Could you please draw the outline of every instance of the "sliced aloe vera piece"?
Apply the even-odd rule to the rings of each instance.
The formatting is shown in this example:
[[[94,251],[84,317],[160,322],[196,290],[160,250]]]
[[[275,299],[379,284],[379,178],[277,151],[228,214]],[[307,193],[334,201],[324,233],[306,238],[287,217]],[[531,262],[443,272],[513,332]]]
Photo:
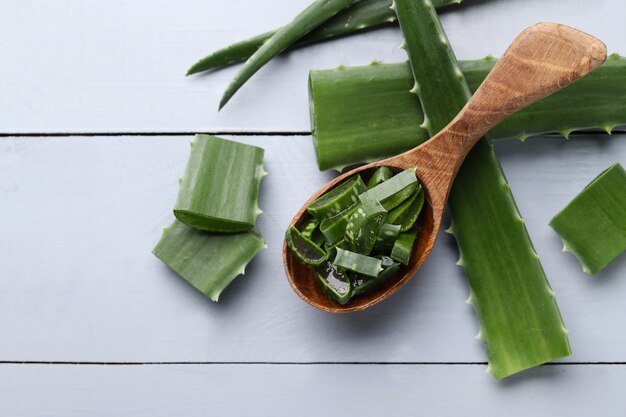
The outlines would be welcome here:
[[[235,234],[215,234],[197,230],[189,227],[178,221],[174,221],[171,225],[164,229],[162,237],[154,249],[153,254],[211,300],[217,302],[222,291],[238,276],[244,274],[247,265],[266,244],[260,234],[254,231]]]
[[[325,239],[319,228],[320,224],[319,220],[315,219],[312,219],[305,224],[301,230],[301,234],[306,238],[310,240],[314,243],[321,247],[324,243]]]
[[[375,245],[381,228],[386,218],[387,212],[377,200],[364,200],[356,209],[349,219],[345,231],[345,239],[351,250],[364,255],[369,255]]]
[[[257,218],[261,211],[258,206],[258,198],[261,181],[266,174],[263,168],[264,149],[207,135],[197,135],[191,143],[191,154],[184,174],[180,181],[180,188],[173,213],[180,222],[197,229],[222,233],[236,233],[249,230],[254,227]]]
[[[417,230],[415,229],[407,232],[401,233],[395,242],[392,249],[391,254],[391,258],[405,265],[409,264],[410,260],[413,250],[414,243],[417,235]]]
[[[559,213],[551,220],[550,225],[561,238],[564,244],[564,250],[573,253],[578,259],[586,273],[594,275],[609,264],[626,249],[626,172],[620,164],[615,164],[599,175]]]
[[[326,295],[339,304],[344,305],[348,303],[352,296],[352,288],[350,280],[347,274],[343,271],[339,269],[331,262],[327,262],[316,270],[316,277]]]
[[[370,179],[367,184],[367,189],[371,189],[377,186],[390,179],[394,175],[391,169],[383,166],[377,169],[374,173]]]
[[[246,62],[227,88],[221,100],[219,107],[221,109],[248,79],[252,77],[257,71],[273,58],[292,45],[308,33],[354,2],[356,0],[316,0],[304,10],[291,22],[280,29],[267,40]]]
[[[416,200],[422,190],[421,184],[416,191],[412,195],[399,205],[393,209],[389,211],[387,221],[392,224],[400,224],[399,220],[404,214],[415,200]]]
[[[360,176],[356,175],[348,180],[319,197],[307,207],[307,211],[313,216],[319,219],[327,218],[339,213],[352,205],[358,201],[358,195],[362,193],[366,190],[366,186]]]
[[[485,342],[489,359],[489,370],[495,378],[500,379],[534,366],[567,356],[571,353],[567,336],[554,296],[518,211],[499,163],[490,143],[483,139],[471,151],[460,170],[453,186],[449,201],[452,223],[450,230],[457,240],[461,254],[460,265],[464,267],[471,289],[469,303],[475,307],[480,323],[480,337]],[[469,100],[469,90],[430,1],[396,0],[396,9],[405,38],[416,83],[413,92],[417,93],[427,117],[422,124],[431,136],[444,127]]]
[[[414,83],[410,67],[407,63],[387,64],[374,63],[368,66],[338,68],[310,72],[309,80],[310,106],[313,138],[319,170],[340,169],[346,166],[378,160],[400,153],[419,145],[430,137],[428,131],[422,128],[423,110],[417,96],[409,92]],[[567,137],[571,131],[586,129],[602,129],[610,132],[614,127],[626,124],[626,59],[614,54],[599,68],[581,80],[511,116],[489,132],[488,139],[495,140],[518,138],[522,139],[545,133],[559,133]],[[472,91],[476,90],[496,62],[492,57],[482,60],[458,62]],[[430,78],[424,80],[423,84],[434,82]]]
[[[308,33],[292,46],[297,47],[315,43],[334,38],[360,32],[373,27],[395,22],[396,18],[395,14],[390,8],[393,0],[361,0],[354,3]],[[198,61],[188,70],[187,75],[193,74],[204,71],[216,69],[247,60],[279,30],[274,30],[253,37],[221,49]],[[460,2],[460,0],[437,0],[433,2],[437,8]]]
[[[415,174],[415,169],[407,169],[394,176],[390,179],[361,194],[358,198],[363,202],[370,200],[378,201],[386,210],[392,209],[400,204],[410,196],[417,188],[419,184]]]
[[[347,244],[344,238],[334,244],[330,245],[332,244],[325,243],[324,247],[328,257],[328,259],[333,259],[336,255],[336,249],[338,248],[347,249]]]
[[[423,188],[420,186],[416,192],[408,199],[389,213],[387,218],[387,222],[398,225],[400,225],[401,231],[405,232],[415,225],[423,207],[425,200],[425,196]]]
[[[384,223],[380,229],[376,242],[373,249],[373,252],[378,254],[383,253],[390,253],[400,233],[401,226],[387,223]]]
[[[302,228],[301,232],[302,236],[306,237],[307,239],[312,240],[312,237],[315,231],[318,227],[320,222],[317,220],[313,219],[313,220],[308,221]]]
[[[313,242],[304,236],[292,225],[286,232],[286,241],[293,254],[304,264],[310,266],[318,266],[327,260],[326,252]]]
[[[351,206],[341,212],[323,220],[320,225],[320,230],[325,239],[326,243],[329,245],[333,245],[341,240],[345,239],[345,234],[347,225],[350,218],[360,205],[360,202],[356,202]]]
[[[368,293],[378,288],[381,284],[394,275],[399,271],[400,264],[395,262],[389,257],[382,257],[381,261],[383,269],[380,273],[378,277],[374,278],[355,273],[349,273],[353,297]]]
[[[336,248],[336,255],[333,264],[338,267],[370,277],[374,278],[378,276],[383,269],[382,266],[382,262],[380,259],[364,255],[340,248]]]

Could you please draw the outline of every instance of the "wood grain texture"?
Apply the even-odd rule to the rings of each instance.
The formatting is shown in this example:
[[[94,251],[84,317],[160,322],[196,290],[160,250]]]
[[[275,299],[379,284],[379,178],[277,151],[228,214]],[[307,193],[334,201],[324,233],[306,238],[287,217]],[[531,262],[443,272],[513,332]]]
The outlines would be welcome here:
[[[367,181],[375,168],[387,166],[397,171],[414,168],[426,194],[425,210],[421,217],[421,228],[408,266],[399,271],[396,277],[370,293],[354,299],[344,305],[340,305],[327,297],[316,283],[313,270],[300,263],[289,249],[287,243],[283,242],[283,260],[288,281],[296,293],[305,301],[315,307],[331,313],[345,313],[365,310],[383,300],[397,291],[417,272],[429,255],[437,238],[449,193],[459,168],[474,145],[492,128],[512,114],[569,85],[600,66],[607,59],[606,45],[592,36],[561,24],[539,23],[525,30],[516,37],[468,103],[448,125],[427,142],[400,155],[360,167],[335,179],[314,194],[297,213],[290,224],[299,227],[310,217],[306,210],[307,206],[320,196],[352,176],[362,173]]]
[[[369,310],[351,315],[330,315],[308,306],[293,293],[284,276],[281,260],[282,236],[294,213],[310,195],[331,177],[317,172],[310,137],[235,138],[265,148],[267,176],[262,185],[258,227],[269,245],[222,296],[218,304],[212,303],[158,261],[150,252],[172,218],[170,212],[178,192],[178,179],[187,162],[190,137],[2,138],[0,144],[0,330],[4,338],[0,348],[0,360],[107,361],[400,361],[485,361],[483,346],[474,339],[478,326],[471,308],[464,303],[469,293],[461,268],[455,265],[458,255],[454,240],[444,233],[418,275],[392,297]],[[593,280],[589,280],[574,257],[561,252],[562,244],[547,222],[597,175],[597,167],[626,161],[626,141],[622,136],[577,138],[568,141],[551,138],[497,144],[496,148],[545,269],[559,300],[574,352],[571,361],[626,361],[624,333],[615,330],[626,326],[623,297],[626,292],[626,280],[622,279],[626,258],[618,259]]]
[[[258,0],[140,0],[5,0],[0,3],[0,53],[4,63],[0,68],[0,132],[128,132],[309,131],[307,76],[310,69],[334,68],[338,65],[365,65],[376,59],[385,62],[403,62],[407,55],[398,47],[403,39],[398,28],[389,28],[292,52],[267,65],[221,113],[216,111],[220,96],[239,66],[204,76],[185,78],[184,73],[193,62],[216,49],[285,24],[308,4],[309,0],[274,0],[270,8]],[[606,42],[612,52],[625,52],[626,26],[622,25],[623,2],[619,0],[569,0],[565,8],[559,0],[468,0],[461,10],[442,14],[442,19],[446,32],[459,59],[477,59],[489,54],[500,56],[510,41],[524,28],[539,21],[558,21],[591,33]]]
[[[607,417],[622,417],[626,409],[621,388],[626,384],[626,368],[602,366],[545,366],[531,370],[524,377],[518,375],[503,383],[496,383],[478,366],[428,366],[316,365],[300,366],[278,365],[125,366],[96,366],[0,365],[0,414],[7,416],[33,417],[50,416],[138,416],[169,417],[179,415],[188,417],[221,416],[289,416],[316,417],[321,415],[338,416],[414,416],[425,412],[442,417],[471,416],[498,417],[505,415],[513,417],[566,415],[572,417],[585,417],[599,413]]]

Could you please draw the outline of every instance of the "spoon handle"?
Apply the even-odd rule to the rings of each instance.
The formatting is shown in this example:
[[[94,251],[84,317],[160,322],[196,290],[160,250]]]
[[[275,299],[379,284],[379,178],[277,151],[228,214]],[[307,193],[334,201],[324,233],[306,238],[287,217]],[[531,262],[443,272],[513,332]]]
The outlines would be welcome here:
[[[454,168],[458,168],[467,154],[478,140],[492,128],[512,114],[553,93],[569,85],[600,66],[606,60],[606,46],[599,40],[588,34],[564,25],[553,23],[538,23],[522,32],[511,44],[470,100],[453,121],[443,130],[453,134],[441,139],[454,142],[459,160]]]

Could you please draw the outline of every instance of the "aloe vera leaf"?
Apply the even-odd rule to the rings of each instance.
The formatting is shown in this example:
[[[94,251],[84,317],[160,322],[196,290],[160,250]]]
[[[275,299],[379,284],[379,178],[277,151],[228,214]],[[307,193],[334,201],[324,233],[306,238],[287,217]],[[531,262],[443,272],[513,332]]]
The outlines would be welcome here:
[[[550,225],[560,237],[565,245],[563,250],[573,253],[578,259],[586,273],[593,275],[600,271],[626,250],[626,172],[621,165],[615,164],[603,172],[595,179],[560,212],[551,220]]]
[[[360,254],[340,248],[336,249],[336,255],[333,264],[340,268],[355,272],[369,277],[376,278],[383,269],[382,266],[382,262],[380,259]]]
[[[351,282],[348,276],[344,271],[340,270],[331,262],[326,262],[325,265],[316,270],[316,277],[326,295],[339,304],[344,305],[348,303],[352,296],[352,287]]]
[[[310,72],[309,83],[310,105],[313,138],[318,166],[322,170],[334,168],[340,170],[346,166],[364,162],[369,162],[403,152],[420,144],[429,138],[428,132],[420,127],[423,119],[423,111],[418,98],[409,92],[414,82],[408,63],[392,64],[375,63],[369,66],[348,67]],[[616,126],[626,124],[626,59],[612,54],[601,67],[581,80],[517,113],[494,128],[487,136],[492,140],[522,138],[547,133],[559,133],[566,136],[576,130],[599,128],[609,132]],[[479,86],[496,61],[492,58],[474,61],[460,61],[459,65],[473,91]]]
[[[274,34],[249,58],[241,69],[228,86],[219,104],[219,109],[223,108],[224,106],[247,80],[253,76],[259,69],[272,59],[312,30],[356,1],[354,0],[316,0],[291,21],[292,22],[281,28]]]
[[[264,149],[207,135],[197,135],[191,143],[191,154],[184,174],[180,181],[180,188],[173,213],[180,222],[197,229],[222,233],[236,233],[252,229],[261,211],[258,206],[258,199],[261,180],[266,174],[263,168]]]
[[[310,266],[318,266],[328,259],[326,252],[313,242],[304,236],[292,225],[286,232],[286,241],[293,254],[304,264]]]
[[[153,254],[211,300],[217,302],[222,291],[238,276],[244,274],[245,268],[261,249],[266,248],[266,244],[260,234],[254,231],[235,234],[216,234],[202,231],[189,227],[178,221],[174,221],[171,225],[164,229],[162,237],[154,249]]]
[[[324,194],[311,203],[307,208],[308,213],[317,218],[322,219],[330,217],[344,210],[358,201],[358,196],[366,190],[366,186],[359,174],[343,182],[343,183]]]
[[[394,244],[398,237],[400,233],[401,226],[387,223],[384,223],[381,227],[374,246],[372,252],[379,254],[384,253],[390,253],[392,249]]]
[[[368,200],[375,200],[379,202],[385,210],[390,210],[396,207],[409,197],[420,185],[415,174],[415,169],[407,169],[394,176],[390,179],[367,191],[358,196],[362,203]]]
[[[338,248],[347,249],[347,244],[344,238],[341,240],[333,244],[329,244],[327,241],[324,246],[328,257],[328,259],[333,259],[336,255],[336,249]]]
[[[616,127],[626,123],[626,59],[613,53],[598,70],[594,71],[581,80],[513,115],[490,131],[487,136],[492,140],[506,139],[514,137],[523,140],[529,137],[549,133],[558,133],[567,138],[572,131],[592,128],[601,129],[609,133]],[[470,86],[474,92],[485,78],[486,74],[497,61],[487,58],[481,63],[468,62],[464,67],[466,76],[471,79]],[[479,71],[474,65],[486,67],[487,72]]]
[[[309,221],[302,227],[301,234],[305,237],[310,240],[312,240],[312,238],[313,234],[318,227],[319,225],[319,221],[315,219]]]
[[[375,244],[381,228],[384,223],[387,212],[379,202],[375,200],[364,200],[356,209],[349,219],[345,231],[345,239],[351,250],[364,255],[369,255]]]
[[[350,218],[360,205],[360,202],[356,202],[351,206],[339,213],[322,221],[320,225],[320,230],[325,239],[326,243],[331,246],[345,238],[346,227]]]
[[[353,297],[368,293],[379,287],[384,282],[399,271],[400,264],[395,262],[389,257],[382,257],[381,262],[383,270],[378,277],[374,278],[367,277],[359,274],[353,273],[349,273]]]
[[[404,265],[408,265],[410,260],[417,234],[417,228],[409,231],[401,233],[398,237],[393,246],[390,257]]]
[[[419,193],[423,191],[420,183],[420,185],[417,190],[412,193],[408,198],[399,205],[393,209],[389,211],[387,218],[387,222],[395,225],[399,218],[410,206],[415,200],[418,197]]]
[[[390,8],[392,0],[362,0],[352,4],[314,29],[288,48],[299,47],[351,34],[396,21],[396,15]],[[187,75],[216,69],[247,60],[266,42],[277,33],[277,29],[253,37],[226,47],[217,51],[195,63],[188,71]],[[438,7],[462,2],[458,0],[438,0],[433,3]]]
[[[449,206],[452,219],[451,233],[456,237],[461,255],[459,264],[464,267],[472,291],[468,302],[474,306],[480,323],[480,335],[485,343],[489,360],[488,369],[497,380],[537,365],[570,355],[570,346],[556,301],[519,213],[503,172],[491,144],[483,138],[469,154],[458,174],[449,198]],[[423,124],[431,136],[444,127],[470,99],[470,92],[435,11],[429,1],[395,0],[396,9],[406,42],[416,86],[412,91],[418,93],[424,112],[428,115]]]
[[[370,179],[367,184],[367,189],[371,189],[377,186],[390,179],[394,175],[390,168],[384,166],[377,169],[374,173]]]
[[[415,115],[422,112],[419,99],[408,92],[412,84],[409,80],[412,76],[408,66],[404,64],[384,64],[374,63],[370,66],[318,71],[311,71],[309,77],[310,116],[313,141],[319,170],[335,168],[340,170],[347,166],[390,156],[418,145],[428,139],[428,133],[420,127]]]
[[[391,211],[387,218],[387,222],[400,226],[401,232],[405,232],[415,225],[423,207],[425,200],[425,196],[423,188],[420,186],[413,196]]]
[[[320,222],[316,219],[312,219],[305,224],[302,229],[301,232],[302,235],[317,245],[321,247],[324,243],[325,239],[319,228]]]
[[[188,76],[205,71],[212,70],[228,66],[236,63],[245,61],[249,58],[266,42],[279,30],[273,30],[255,36],[233,44],[216,51],[194,63],[188,70],[186,74]]]

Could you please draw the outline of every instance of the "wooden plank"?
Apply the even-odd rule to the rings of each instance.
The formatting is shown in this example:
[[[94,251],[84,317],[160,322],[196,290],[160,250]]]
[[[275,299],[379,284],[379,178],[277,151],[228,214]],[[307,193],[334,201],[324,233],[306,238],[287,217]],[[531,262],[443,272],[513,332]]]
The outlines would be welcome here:
[[[283,232],[293,214],[309,195],[331,176],[317,172],[309,137],[241,137],[237,140],[266,147],[266,170],[271,174],[264,180],[260,205],[264,212],[257,224],[270,246],[250,265],[247,276],[237,279],[216,304],[204,298],[149,253],[171,219],[170,211],[176,197],[178,181],[188,157],[188,137],[67,137],[63,138],[4,138],[0,140],[0,239],[0,360],[105,361],[376,361],[485,361],[484,349],[474,338],[477,328],[474,314],[464,301],[469,293],[461,269],[454,264],[458,256],[453,239],[444,234],[421,272],[399,293],[367,312],[337,317],[312,309],[293,293],[284,276],[280,254]],[[518,202],[552,284],[571,336],[575,361],[624,361],[625,334],[615,330],[626,326],[623,299],[626,287],[623,277],[624,256],[593,280],[584,274],[573,256],[561,252],[560,240],[547,225],[550,218],[605,166],[626,159],[626,142],[621,136],[579,138],[571,140],[541,138],[523,143],[501,143],[497,147]]]
[[[232,68],[206,76],[184,78],[184,72],[196,60],[218,48],[283,24],[307,5],[310,0],[273,0],[271,4],[254,0],[175,0],[66,0],[53,2],[44,0],[5,0],[0,3],[0,53],[4,63],[0,68],[0,132],[184,132],[207,131],[310,131],[306,80],[309,69],[331,68],[340,64],[353,65],[366,64],[375,59],[393,63],[407,58],[398,47],[401,39],[398,29],[392,28],[297,51],[278,59],[254,77],[221,113],[217,113],[218,99],[237,69]],[[586,30],[604,40],[612,51],[623,51],[626,28],[621,22],[623,0],[570,0],[567,8],[558,0],[493,0],[483,1],[467,0],[462,10],[452,11],[443,15],[443,23],[459,58],[470,59],[500,54],[521,29],[538,21],[557,21]]]
[[[280,416],[295,415],[304,417],[325,415],[394,416],[432,415],[444,417],[464,415],[479,416],[543,416],[566,415],[570,417],[596,415],[611,417],[624,415],[623,389],[626,384],[626,369],[622,366],[552,366],[537,368],[497,384],[480,366],[371,366],[313,365],[307,366],[235,365],[185,366],[86,366],[2,365],[0,369],[0,414],[8,416],[122,416],[242,416],[247,415]]]

